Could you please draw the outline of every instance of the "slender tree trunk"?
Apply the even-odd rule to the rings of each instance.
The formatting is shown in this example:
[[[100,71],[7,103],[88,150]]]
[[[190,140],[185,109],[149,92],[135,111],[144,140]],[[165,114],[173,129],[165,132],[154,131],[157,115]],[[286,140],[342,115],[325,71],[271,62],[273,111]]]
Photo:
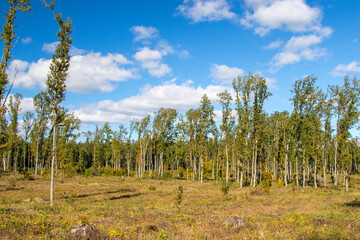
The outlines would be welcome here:
[[[229,178],[229,165],[228,152],[228,148],[226,143],[226,184],[228,184]]]
[[[19,152],[19,147],[17,143],[15,149],[14,164],[14,173],[17,173],[18,156]]]
[[[244,187],[243,186],[243,171],[240,171],[240,188]]]
[[[334,163],[334,175],[333,173],[334,181],[334,185],[337,186],[338,177],[337,174],[338,176],[337,169],[337,160],[338,144],[336,138],[335,141],[335,148]]]
[[[218,173],[219,175],[219,160],[220,150],[220,146],[218,146],[216,160],[216,173],[215,180],[217,184],[219,179]]]
[[[349,179],[348,175],[348,171],[346,170],[344,174],[345,174],[345,180],[346,192],[348,192],[348,185],[349,187],[348,179]]]
[[[200,182],[203,183],[203,158],[204,157],[200,156],[200,169],[201,167],[200,176]]]
[[[284,180],[285,185],[287,188],[288,182],[288,177],[289,179],[288,174],[289,169],[288,164],[288,157],[289,145],[290,144],[286,143],[286,147],[285,160],[285,172],[284,177],[285,175]]]
[[[315,157],[315,161],[314,172],[314,187],[317,188],[317,157]]]
[[[56,158],[56,133],[57,135],[56,128],[56,123],[57,115],[55,111],[53,119],[53,146],[52,153],[51,170],[51,181],[50,198],[50,206],[53,206],[53,202],[54,188],[54,165]]]
[[[306,183],[306,174],[305,159],[305,148],[303,151],[303,187],[305,187]]]
[[[26,169],[26,152],[27,148],[26,144],[27,140],[25,140],[23,150],[23,170],[25,173]]]
[[[39,142],[40,140],[38,135],[37,139],[36,148],[35,163],[35,175],[37,175],[38,164],[39,154]]]
[[[163,164],[163,152],[161,152],[160,155],[160,175],[163,176],[164,167]]]
[[[324,187],[326,187],[326,180],[327,182],[326,177],[326,167],[327,163],[326,154],[326,148],[327,144],[325,142],[324,147],[324,151],[323,155],[324,153],[323,160],[323,175]]]
[[[255,140],[254,153],[254,157],[253,161],[254,165],[254,172],[253,187],[257,186],[256,185],[257,173],[257,139]]]
[[[251,178],[250,185],[253,186],[254,186],[253,181],[254,183],[254,171],[255,173],[254,168],[254,159],[255,149],[253,148],[252,154],[251,169]]]
[[[216,160],[212,159],[212,179],[215,179],[215,161]]]
[[[6,152],[7,151],[3,150],[3,158],[2,156],[3,164],[3,170],[5,173],[6,169]]]
[[[298,164],[298,158],[297,155],[295,159],[296,161],[296,170],[295,168],[296,174],[296,185],[299,186],[299,179]]]
[[[8,150],[8,153],[6,163],[6,169],[9,169],[10,164],[10,160],[12,151],[11,148]]]
[[[273,181],[277,179],[276,172],[276,159],[274,155],[273,157]]]

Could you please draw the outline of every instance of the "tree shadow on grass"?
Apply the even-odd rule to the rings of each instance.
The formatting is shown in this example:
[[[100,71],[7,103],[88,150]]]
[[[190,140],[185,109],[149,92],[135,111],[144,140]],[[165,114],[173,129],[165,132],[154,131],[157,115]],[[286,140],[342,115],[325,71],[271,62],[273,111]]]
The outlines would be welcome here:
[[[115,197],[112,197],[108,199],[110,200],[115,200],[127,198],[130,198],[138,196],[143,195],[142,193],[137,193],[133,194],[127,194]]]
[[[345,206],[354,207],[360,207],[360,199],[359,201],[356,197],[356,199],[350,202],[344,204]]]
[[[103,195],[108,194],[118,193],[129,192],[135,192],[135,190],[129,189],[122,189],[113,191],[100,192],[94,193],[82,194],[75,196],[65,196],[63,197],[64,199],[73,198],[73,199],[82,198],[93,196]]]

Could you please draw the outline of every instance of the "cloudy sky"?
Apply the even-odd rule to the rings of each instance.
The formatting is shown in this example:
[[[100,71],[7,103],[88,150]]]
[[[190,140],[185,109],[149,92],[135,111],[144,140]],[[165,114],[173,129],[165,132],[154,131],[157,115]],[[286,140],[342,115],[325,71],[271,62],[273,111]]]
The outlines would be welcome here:
[[[67,96],[64,105],[76,113],[83,123],[83,127],[109,122],[114,124],[127,122],[153,112],[162,107],[171,107],[182,111],[198,106],[202,95],[206,93],[214,104],[217,104],[217,93],[226,89],[231,89],[231,82],[233,78],[250,72],[259,73],[267,79],[268,86],[273,95],[266,104],[266,111],[271,112],[277,110],[291,110],[290,97],[290,90],[294,81],[310,74],[318,76],[318,85],[324,90],[328,84],[341,84],[345,74],[355,75],[360,73],[360,1],[322,0],[149,0],[96,1],[79,0],[57,0],[55,10],[72,19],[74,32],[70,73],[67,83]],[[45,82],[52,54],[57,44],[56,34],[58,27],[50,12],[43,7],[40,0],[33,0],[32,13],[18,16],[16,20],[16,32],[19,37],[13,52],[14,57],[8,69],[10,76],[17,71],[13,92],[20,92],[25,98],[22,105],[23,112],[32,109],[32,97],[45,88]],[[7,1],[0,1],[0,9],[8,9]],[[1,25],[5,21],[1,18]]]

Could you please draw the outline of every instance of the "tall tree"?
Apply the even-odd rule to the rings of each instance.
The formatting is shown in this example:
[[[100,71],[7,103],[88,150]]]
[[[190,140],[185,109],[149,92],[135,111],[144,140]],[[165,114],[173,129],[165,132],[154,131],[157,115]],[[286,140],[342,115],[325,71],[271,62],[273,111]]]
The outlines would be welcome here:
[[[52,153],[51,168],[51,176],[50,199],[50,205],[53,206],[54,175],[54,165],[56,160],[57,148],[56,142],[57,132],[58,117],[62,108],[60,105],[61,102],[65,100],[66,84],[65,82],[68,76],[68,70],[70,66],[70,56],[69,52],[72,41],[72,37],[69,36],[72,32],[72,21],[68,18],[64,21],[61,14],[56,13],[54,10],[54,1],[49,4],[47,4],[45,0],[43,0],[47,7],[51,10],[55,17],[55,19],[59,25],[59,30],[57,34],[59,41],[52,59],[50,66],[50,73],[49,73],[46,81],[47,89],[47,93],[50,100],[50,104],[52,111],[53,139]]]
[[[33,146],[32,149],[34,149],[35,163],[35,175],[37,175],[39,164],[40,155],[41,149],[40,149],[42,145],[41,143],[44,139],[45,133],[47,129],[48,117],[49,116],[51,112],[49,99],[46,93],[47,92],[40,92],[40,93],[36,95],[33,99],[34,107],[36,115],[36,119],[34,121],[34,127],[30,134],[31,139],[32,137],[32,142]]]
[[[317,78],[313,76],[307,76],[302,79],[298,80],[293,84],[293,89],[290,91],[295,95],[291,99],[294,109],[292,115],[292,120],[294,127],[295,151],[295,160],[296,182],[297,186],[299,186],[299,158],[302,158],[303,183],[303,187],[305,187],[305,176],[308,165],[306,149],[310,146],[309,141],[311,137],[311,120],[310,115],[315,111],[317,104],[319,94],[320,90],[315,85]]]
[[[0,65],[0,125],[1,135],[4,141],[5,137],[6,120],[5,116],[6,110],[6,97],[4,100],[4,95],[6,91],[6,86],[9,81],[8,79],[8,75],[6,71],[8,67],[10,61],[13,57],[11,53],[17,40],[15,30],[16,27],[15,22],[16,16],[19,11],[24,13],[31,10],[30,0],[7,0],[9,7],[8,12],[4,11],[5,15],[5,23],[2,28],[0,35],[0,41],[4,44]],[[0,149],[3,153],[3,170],[5,170],[6,166],[5,156],[7,144],[0,139]],[[10,94],[10,88],[7,93]]]
[[[352,156],[350,152],[350,139],[351,135],[350,130],[359,120],[360,110],[359,112],[360,100],[360,81],[355,77],[351,80],[345,75],[343,86],[334,88],[335,94],[335,99],[337,107],[336,113],[337,115],[336,148],[335,157],[335,183],[337,183],[337,174],[338,164],[340,164],[341,169],[344,172],[345,180],[346,191],[348,191],[348,177],[349,171],[351,167],[351,160]],[[339,158],[339,161],[336,159]]]
[[[34,114],[31,112],[27,111],[24,116],[23,119],[23,124],[22,126],[24,131],[23,142],[23,168],[24,172],[26,168],[26,162],[27,152],[28,141],[30,132],[33,125],[33,118]],[[29,157],[28,160],[29,162]]]
[[[214,115],[215,117],[214,109],[213,105],[211,103],[206,94],[204,94],[201,100],[201,103],[199,109],[199,138],[200,156],[199,161],[200,175],[200,179],[201,183],[203,181],[204,163],[204,159],[207,159],[208,146],[207,146],[209,134],[213,131],[212,130],[215,126]]]
[[[18,93],[15,94],[10,96],[9,106],[10,112],[9,111],[10,119],[10,124],[8,128],[8,152],[7,163],[7,167],[8,169],[12,161],[13,164],[13,168],[14,174],[17,170],[18,158],[19,148],[20,138],[19,133],[18,118],[20,110],[21,110],[20,105],[22,99],[22,95]]]
[[[1,42],[3,42],[4,46],[0,64],[0,106],[2,107],[4,106],[3,99],[5,91],[6,84],[8,83],[8,76],[6,72],[9,62],[12,58],[11,52],[15,45],[17,40],[15,32],[16,25],[14,23],[18,11],[23,12],[31,11],[30,0],[7,0],[10,6],[8,12],[4,11],[5,15],[5,23],[1,32],[0,37]]]
[[[220,127],[224,137],[223,141],[225,146],[226,166],[226,184],[228,184],[229,178],[229,161],[228,146],[230,142],[230,138],[231,128],[232,125],[234,120],[232,114],[231,116],[232,110],[230,104],[231,104],[232,98],[231,94],[226,90],[225,91],[217,94],[219,98],[219,101],[222,107],[222,123]]]
[[[140,178],[144,178],[146,164],[145,164],[147,148],[151,137],[151,119],[150,115],[148,115],[143,118],[135,123],[135,129],[138,133],[138,139],[139,149],[137,161],[137,173]]]

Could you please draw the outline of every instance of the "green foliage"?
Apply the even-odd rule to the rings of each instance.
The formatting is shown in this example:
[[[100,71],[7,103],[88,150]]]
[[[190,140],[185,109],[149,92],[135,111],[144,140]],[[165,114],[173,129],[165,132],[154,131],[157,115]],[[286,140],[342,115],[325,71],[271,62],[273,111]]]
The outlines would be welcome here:
[[[8,76],[6,72],[7,67],[9,62],[12,58],[11,52],[14,46],[16,38],[15,30],[16,26],[14,23],[18,11],[26,12],[31,10],[30,0],[8,0],[9,5],[9,12],[4,11],[5,15],[5,23],[3,26],[2,32],[0,34],[0,39],[4,46],[0,64],[0,108],[2,108],[2,102],[6,84],[8,83]]]
[[[180,179],[183,179],[185,175],[185,169],[184,168],[180,166],[179,169],[179,175]]]
[[[101,171],[105,176],[111,176],[115,175],[115,172],[113,168],[109,166],[102,168]]]
[[[84,173],[84,176],[87,177],[92,176],[92,167],[91,167],[87,169],[86,169]]]
[[[221,186],[221,190],[225,198],[228,199],[229,190],[230,190],[231,183],[228,182],[227,184],[226,181],[223,181]]]
[[[148,189],[151,191],[155,191],[156,189],[156,187],[152,185],[150,185]]]
[[[175,201],[176,206],[179,207],[180,207],[181,204],[183,200],[183,187],[181,186],[180,185],[177,189],[177,195]]]
[[[72,177],[77,175],[77,171],[72,167],[70,166],[66,166],[66,167],[62,169],[65,177]]]
[[[268,172],[264,172],[262,175],[262,185],[265,192],[268,193],[270,192],[270,188],[272,184],[272,174]]]
[[[161,239],[167,239],[167,237],[166,233],[162,230],[161,231],[158,235],[158,238]]]
[[[24,180],[29,180],[27,181],[31,180],[34,180],[34,178],[29,171],[25,171],[24,174]]]

